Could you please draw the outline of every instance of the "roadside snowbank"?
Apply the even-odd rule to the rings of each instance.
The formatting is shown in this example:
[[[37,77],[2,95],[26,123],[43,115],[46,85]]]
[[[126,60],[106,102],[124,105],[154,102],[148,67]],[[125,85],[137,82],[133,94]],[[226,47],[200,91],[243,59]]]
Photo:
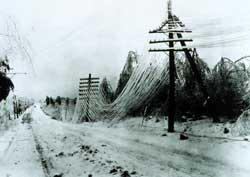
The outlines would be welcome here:
[[[12,124],[13,126],[13,121],[9,121],[12,120],[14,117],[12,100],[11,98],[9,99],[5,100],[7,101],[2,101],[0,104],[0,133],[5,130],[7,130]]]
[[[249,136],[250,134],[250,110],[247,110],[243,112],[238,119],[233,128],[233,135],[238,136]]]
[[[201,120],[182,122],[175,122],[175,128],[176,132],[183,132],[189,134],[193,134],[201,136],[223,137],[232,137],[231,131],[234,125],[228,122],[224,123],[213,123],[212,119],[205,119]],[[125,120],[118,122],[108,123],[110,122],[105,122],[104,124],[109,127],[120,127],[132,129],[137,130],[144,130],[157,132],[167,131],[168,122],[167,121],[166,117],[150,117],[150,118],[143,121],[143,117],[137,117],[133,118],[129,118]],[[229,133],[224,133],[225,128],[229,130]],[[95,124],[102,124],[104,123],[98,122]]]

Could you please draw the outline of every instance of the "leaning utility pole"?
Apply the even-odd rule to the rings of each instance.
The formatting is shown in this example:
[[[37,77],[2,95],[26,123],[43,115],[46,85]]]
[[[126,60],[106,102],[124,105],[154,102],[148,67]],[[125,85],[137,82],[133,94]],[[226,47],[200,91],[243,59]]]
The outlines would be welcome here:
[[[95,95],[99,90],[99,78],[93,78],[90,73],[88,78],[82,78],[80,79],[79,94],[79,100],[85,100],[86,109],[85,120],[87,121],[91,121],[91,117],[89,108],[90,104],[90,99],[93,99]]]
[[[149,52],[162,52],[166,53],[169,57],[169,74],[170,88],[169,92],[168,125],[168,132],[174,132],[174,126],[176,106],[175,99],[175,53],[178,52],[184,52],[189,62],[195,77],[203,94],[206,99],[210,99],[209,98],[206,87],[205,86],[202,79],[201,74],[190,52],[194,51],[195,49],[190,48],[186,46],[186,42],[191,42],[194,40],[190,39],[183,38],[183,33],[189,33],[193,32],[189,30],[184,28],[185,26],[179,19],[179,18],[172,13],[172,1],[170,0],[168,2],[168,16],[167,18],[158,29],[150,31],[149,33],[159,33],[164,34],[169,38],[162,40],[155,40],[148,42],[151,44],[165,44],[169,47],[168,48],[158,49],[150,49]],[[178,42],[180,45],[179,47],[175,47]]]

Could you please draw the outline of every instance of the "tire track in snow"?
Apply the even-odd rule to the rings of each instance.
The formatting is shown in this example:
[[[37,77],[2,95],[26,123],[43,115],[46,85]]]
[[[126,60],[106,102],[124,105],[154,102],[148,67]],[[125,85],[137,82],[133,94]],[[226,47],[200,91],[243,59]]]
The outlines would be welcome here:
[[[8,145],[4,151],[3,155],[5,156],[3,157],[7,156],[8,152],[10,148],[13,144],[16,138],[17,134],[17,131],[14,136],[13,135],[11,139],[8,144]]]
[[[5,147],[2,147],[1,154],[4,153],[0,160],[1,160],[0,169],[0,176],[8,176],[18,177],[23,176],[28,177],[32,176],[43,177],[48,177],[44,174],[41,163],[39,163],[39,153],[36,151],[34,138],[30,129],[30,126],[27,124],[22,124],[20,123],[19,125],[15,127],[12,131],[7,132],[6,136],[1,138],[5,139],[5,143],[2,145]]]
[[[49,162],[45,157],[44,150],[43,152],[43,147],[42,147],[40,142],[39,141],[39,140],[34,131],[34,129],[32,125],[33,120],[34,121],[32,116],[31,113],[32,112],[35,110],[33,109],[32,108],[31,112],[27,112],[27,114],[24,114],[25,120],[23,117],[23,123],[26,124],[27,124],[27,129],[30,130],[31,130],[32,138],[33,139],[35,144],[35,148],[38,154],[39,158],[42,168],[43,172],[45,177],[50,177],[50,169],[49,171],[50,167]]]
[[[41,161],[42,168],[44,173],[45,177],[50,177],[50,170],[51,166],[49,162],[45,157],[43,150],[43,147],[42,147],[40,142],[39,142],[38,138],[35,133],[33,128],[30,124],[29,127],[31,128],[32,134],[35,144],[36,151],[38,152],[40,161]]]
[[[8,156],[10,152],[9,153],[10,150],[13,146],[17,140],[16,141],[17,138],[18,130],[12,130],[13,135],[11,135],[11,137],[6,148],[4,149],[2,155],[2,159],[6,159]],[[15,127],[18,128],[20,127]],[[14,148],[16,148],[15,146]]]

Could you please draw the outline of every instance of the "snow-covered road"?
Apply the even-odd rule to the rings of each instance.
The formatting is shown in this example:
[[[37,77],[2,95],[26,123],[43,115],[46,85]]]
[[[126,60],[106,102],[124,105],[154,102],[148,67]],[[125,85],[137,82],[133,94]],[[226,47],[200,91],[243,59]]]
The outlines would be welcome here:
[[[31,124],[23,124],[19,123],[16,127],[13,127],[0,138],[0,177],[32,177],[30,176],[39,177],[43,177],[45,176],[41,165],[41,161],[38,153],[36,149],[36,145],[34,139],[31,129]]]
[[[38,104],[26,111],[26,117],[32,118],[31,122],[26,121],[17,125],[0,137],[0,177],[61,177],[87,177],[92,175],[93,177],[120,176],[125,177],[132,176],[137,177],[141,176],[154,177],[236,177],[250,177],[250,142],[246,142],[193,137],[186,141],[180,141],[177,133],[165,136],[161,136],[164,131],[156,131],[152,129],[117,127],[108,127],[102,123],[92,123],[80,125],[74,125],[53,120],[44,114]]]

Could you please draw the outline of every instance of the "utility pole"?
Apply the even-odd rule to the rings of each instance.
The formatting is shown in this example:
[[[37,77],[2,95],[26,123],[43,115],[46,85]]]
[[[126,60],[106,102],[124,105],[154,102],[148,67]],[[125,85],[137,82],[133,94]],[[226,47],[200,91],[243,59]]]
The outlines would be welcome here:
[[[91,74],[90,73],[88,78],[82,78],[80,79],[79,94],[79,100],[84,100],[85,102],[86,109],[85,114],[85,120],[87,121],[91,121],[90,108],[90,101],[95,98],[96,93],[98,93],[99,89],[99,78],[95,78],[91,76]]]
[[[168,123],[169,127],[168,128],[168,132],[174,132],[174,118],[176,109],[175,96],[175,55],[173,50],[170,50],[169,53],[169,78],[170,82],[169,99],[169,114]],[[171,31],[173,22],[171,1],[169,1],[168,8],[168,20],[170,25],[168,25],[168,29]],[[170,32],[169,35],[169,39],[170,39],[169,43],[169,47],[172,48],[174,48],[173,36],[174,36],[172,32]]]
[[[169,60],[169,83],[170,85],[169,92],[168,125],[168,132],[174,132],[174,125],[176,108],[175,95],[175,54],[177,52],[184,52],[186,57],[190,64],[200,88],[204,95],[205,99],[209,99],[208,93],[202,79],[201,74],[194,60],[194,57],[189,53],[195,50],[186,46],[186,42],[191,42],[194,40],[190,39],[183,38],[183,33],[191,33],[192,31],[184,28],[185,26],[179,19],[179,18],[172,13],[172,1],[168,0],[168,14],[167,18],[160,26],[160,27],[155,30],[150,31],[149,33],[158,34],[164,34],[169,38],[162,40],[152,40],[148,43],[153,44],[166,44],[169,48],[155,49],[150,49],[149,52],[163,52],[168,54]],[[180,45],[179,47],[175,47],[178,42]]]

